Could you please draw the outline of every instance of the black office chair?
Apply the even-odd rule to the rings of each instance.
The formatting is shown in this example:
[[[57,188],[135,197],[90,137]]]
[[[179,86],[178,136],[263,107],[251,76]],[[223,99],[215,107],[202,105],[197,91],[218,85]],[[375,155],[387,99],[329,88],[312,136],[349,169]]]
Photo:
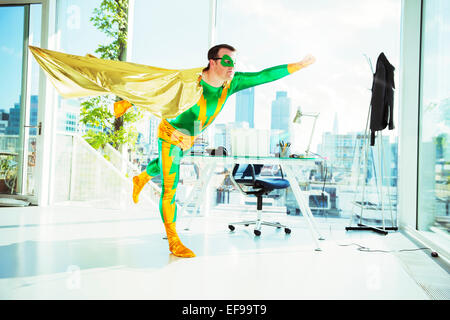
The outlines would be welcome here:
[[[284,228],[285,234],[290,234],[291,230],[287,226],[283,225],[278,222],[269,222],[261,220],[262,211],[263,195],[267,195],[272,191],[276,189],[284,189],[289,187],[289,182],[284,177],[280,167],[281,178],[269,177],[264,177],[260,176],[263,165],[261,164],[236,164],[233,169],[230,179],[240,192],[247,196],[250,195],[255,195],[257,199],[257,220],[236,222],[230,223],[228,226],[231,231],[235,230],[234,225],[243,225],[248,226],[254,224],[255,226],[254,233],[257,237],[261,235],[261,226],[264,225],[279,228]],[[246,192],[241,186],[252,187]]]

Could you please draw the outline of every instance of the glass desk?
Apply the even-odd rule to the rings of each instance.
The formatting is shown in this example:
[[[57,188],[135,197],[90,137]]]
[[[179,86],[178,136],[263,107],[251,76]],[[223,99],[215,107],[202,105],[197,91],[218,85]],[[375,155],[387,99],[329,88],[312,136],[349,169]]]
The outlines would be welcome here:
[[[187,162],[202,163],[206,166],[200,178],[195,184],[188,195],[187,199],[193,199],[195,190],[200,190],[200,196],[195,202],[195,211],[202,202],[210,180],[217,166],[221,165],[247,164],[279,165],[283,171],[285,178],[289,183],[302,214],[305,218],[308,224],[309,229],[316,245],[316,251],[321,251],[320,245],[318,240],[325,240],[321,234],[310,209],[306,198],[298,183],[299,176],[295,168],[313,163],[319,158],[289,158],[267,157],[239,156],[220,156],[198,155],[191,155],[189,154],[184,156],[182,162]],[[182,205],[180,212],[181,216],[190,203],[189,200]]]

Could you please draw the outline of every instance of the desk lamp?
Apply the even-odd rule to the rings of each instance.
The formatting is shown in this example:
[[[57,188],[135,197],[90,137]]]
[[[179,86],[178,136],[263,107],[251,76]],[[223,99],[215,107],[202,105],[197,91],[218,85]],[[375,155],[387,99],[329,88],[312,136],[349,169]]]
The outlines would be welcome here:
[[[314,119],[313,125],[309,141],[308,146],[306,152],[306,156],[308,156],[310,151],[310,147],[311,145],[312,139],[314,132],[317,119],[320,114],[319,112],[314,112],[306,113],[301,111],[300,107],[298,107],[296,114],[293,120],[293,123],[301,124],[301,118],[304,117],[313,117]]]

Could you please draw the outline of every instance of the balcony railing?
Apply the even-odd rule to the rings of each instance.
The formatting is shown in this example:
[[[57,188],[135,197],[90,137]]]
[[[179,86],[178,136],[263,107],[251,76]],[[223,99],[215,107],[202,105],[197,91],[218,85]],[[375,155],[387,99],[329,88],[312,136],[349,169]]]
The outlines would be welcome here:
[[[91,147],[81,136],[62,133],[56,135],[56,147],[53,198],[53,204],[72,203],[76,202],[85,206],[90,206],[101,208],[125,209],[129,207],[136,207],[132,200],[132,176],[138,172],[117,150],[109,146],[105,147],[102,151],[98,151]],[[140,194],[138,207],[158,209],[160,189],[155,183],[149,183]]]

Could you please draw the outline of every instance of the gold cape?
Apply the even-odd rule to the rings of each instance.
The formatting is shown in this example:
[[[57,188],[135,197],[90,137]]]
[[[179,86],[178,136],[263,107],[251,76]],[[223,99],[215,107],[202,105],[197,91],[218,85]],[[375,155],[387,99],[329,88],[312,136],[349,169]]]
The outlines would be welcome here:
[[[145,109],[160,118],[173,118],[197,103],[202,94],[202,87],[199,83],[200,76],[203,68],[198,68],[178,70],[165,69],[127,62],[100,59],[91,55],[83,56],[72,55],[50,50],[29,46],[31,52],[61,96],[65,98],[75,98],[113,94],[137,106]]]

